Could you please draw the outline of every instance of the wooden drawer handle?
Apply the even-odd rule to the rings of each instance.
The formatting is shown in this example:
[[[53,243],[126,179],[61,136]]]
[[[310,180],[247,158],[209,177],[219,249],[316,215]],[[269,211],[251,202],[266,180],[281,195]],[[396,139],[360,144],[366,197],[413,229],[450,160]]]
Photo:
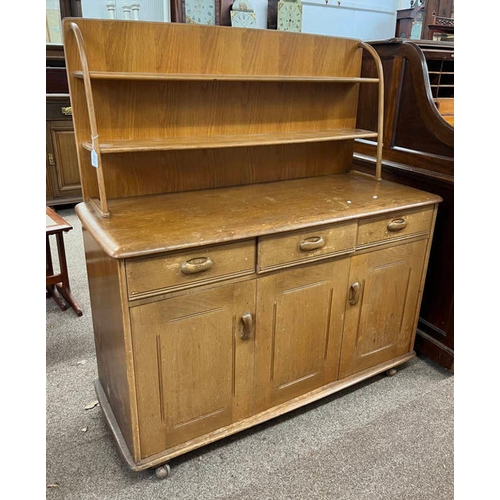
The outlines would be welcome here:
[[[210,257],[198,257],[189,260],[185,262],[181,265],[181,272],[184,274],[189,275],[201,272],[206,271],[212,268],[213,262]]]
[[[388,231],[394,232],[399,231],[405,228],[406,228],[407,224],[406,220],[402,218],[397,218],[399,219],[394,219],[390,222],[388,223],[387,227]]]
[[[243,323],[243,328],[240,336],[242,340],[247,340],[251,335],[253,328],[253,318],[251,313],[246,313],[242,315],[241,319],[242,325]]]
[[[358,303],[360,296],[360,284],[359,282],[355,282],[350,286],[349,291],[349,303],[352,307]]]
[[[312,236],[314,237],[309,237],[303,240],[299,245],[300,250],[303,251],[310,251],[315,250],[321,248],[325,245],[325,240],[320,236]]]

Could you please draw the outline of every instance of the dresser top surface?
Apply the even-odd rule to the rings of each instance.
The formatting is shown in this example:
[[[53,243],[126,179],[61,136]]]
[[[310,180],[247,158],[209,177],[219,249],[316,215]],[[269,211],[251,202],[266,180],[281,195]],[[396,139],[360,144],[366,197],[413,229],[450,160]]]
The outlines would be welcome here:
[[[442,200],[439,196],[388,181],[377,181],[369,176],[355,173],[350,173],[233,187],[110,200],[111,217],[103,218],[96,214],[90,202],[77,204],[76,211],[83,225],[96,240],[107,254],[114,258],[127,258],[227,242],[359,218],[437,203]]]

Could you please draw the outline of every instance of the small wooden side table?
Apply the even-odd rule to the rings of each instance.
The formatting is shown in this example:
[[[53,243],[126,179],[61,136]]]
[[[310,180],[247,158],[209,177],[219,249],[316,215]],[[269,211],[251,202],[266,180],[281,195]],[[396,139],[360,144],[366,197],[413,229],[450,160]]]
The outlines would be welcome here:
[[[49,207],[46,207],[46,280],[47,298],[52,297],[54,300],[63,311],[68,308],[63,299],[69,304],[78,316],[82,316],[82,311],[72,295],[70,289],[64,243],[63,233],[73,229],[69,223]],[[54,274],[49,235],[55,235],[59,260],[59,274]]]

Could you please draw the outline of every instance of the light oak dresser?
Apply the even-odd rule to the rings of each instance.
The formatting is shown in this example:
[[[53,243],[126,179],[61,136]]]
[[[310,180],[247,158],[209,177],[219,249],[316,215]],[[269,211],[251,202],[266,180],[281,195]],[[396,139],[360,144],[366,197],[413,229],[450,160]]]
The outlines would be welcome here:
[[[169,474],[168,460],[307,404],[404,363],[415,355],[413,345],[439,196],[380,179],[380,153],[375,177],[351,171],[354,141],[359,138],[380,138],[383,113],[383,73],[376,78],[360,78],[363,47],[378,58],[371,47],[356,40],[264,30],[180,24],[67,18],[64,22],[64,40],[83,198],[76,210],[83,227],[98,367],[95,388],[106,419],[127,463],[134,471],[155,467],[158,478]],[[355,128],[360,85],[374,85],[381,89],[378,130]]]

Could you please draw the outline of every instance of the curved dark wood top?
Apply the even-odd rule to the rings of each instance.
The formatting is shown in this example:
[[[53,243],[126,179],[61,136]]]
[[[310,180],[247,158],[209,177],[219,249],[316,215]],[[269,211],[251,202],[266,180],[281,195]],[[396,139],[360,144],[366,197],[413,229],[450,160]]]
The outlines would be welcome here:
[[[432,47],[435,48],[454,48],[454,42],[439,41],[431,40],[419,40],[404,38],[389,38],[391,39],[379,40],[374,40],[365,42],[371,45],[377,45],[390,43],[393,44],[411,44],[428,48]]]
[[[126,258],[257,237],[262,235],[299,229],[415,207],[433,204],[442,201],[439,196],[387,181],[376,181],[373,177],[352,173],[216,189],[109,200],[111,214],[110,218],[99,218],[88,201],[77,205],[76,211],[84,226],[98,242],[107,254],[114,258]]]
[[[412,70],[411,73],[413,82],[414,94],[412,97],[416,102],[420,117],[425,127],[440,141],[450,147],[454,148],[454,129],[441,115],[435,105],[431,90],[426,60],[418,44],[409,42],[399,43],[397,51],[397,55],[405,58],[410,62]],[[381,58],[384,54],[384,50],[383,46],[378,46],[377,50]],[[394,50],[394,44],[391,43],[391,54],[395,55]]]

